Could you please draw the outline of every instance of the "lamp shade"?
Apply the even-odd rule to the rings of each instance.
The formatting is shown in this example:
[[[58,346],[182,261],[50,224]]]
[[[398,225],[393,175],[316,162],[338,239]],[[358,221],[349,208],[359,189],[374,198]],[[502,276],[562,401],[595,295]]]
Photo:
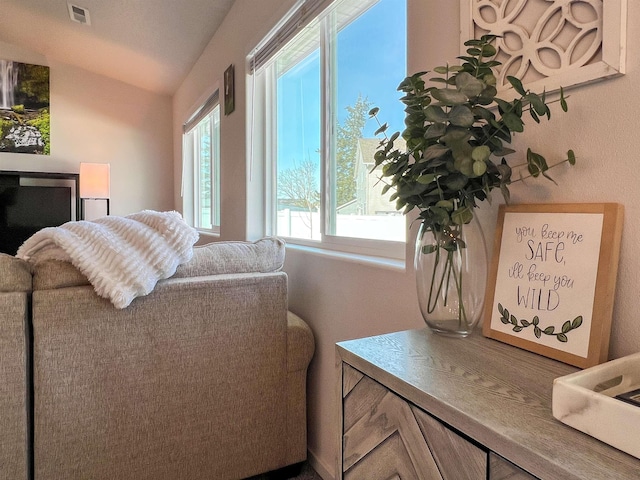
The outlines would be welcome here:
[[[80,198],[91,199],[110,199],[110,164],[86,163],[80,163],[80,185],[79,189]]]

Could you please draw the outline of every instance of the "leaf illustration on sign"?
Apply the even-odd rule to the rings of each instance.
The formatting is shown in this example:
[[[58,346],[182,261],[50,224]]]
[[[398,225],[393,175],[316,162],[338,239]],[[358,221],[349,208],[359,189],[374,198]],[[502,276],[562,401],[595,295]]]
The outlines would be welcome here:
[[[556,331],[554,326],[548,326],[543,329],[540,325],[540,320],[536,314],[531,321],[524,319],[518,320],[514,315],[510,314],[509,310],[503,307],[501,303],[498,303],[498,311],[501,316],[500,320],[504,325],[513,324],[512,330],[517,333],[522,332],[525,328],[533,327],[535,336],[539,339],[542,335],[555,336],[558,341],[564,343],[568,342],[567,334],[572,330],[579,328],[583,322],[583,317],[580,315],[572,320],[568,320],[563,323],[560,333]]]

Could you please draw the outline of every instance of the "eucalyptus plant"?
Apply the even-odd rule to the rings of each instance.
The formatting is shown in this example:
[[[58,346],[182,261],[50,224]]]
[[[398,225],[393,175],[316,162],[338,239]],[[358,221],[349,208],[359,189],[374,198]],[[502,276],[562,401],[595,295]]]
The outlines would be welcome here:
[[[438,75],[429,79],[433,85],[427,86],[423,77],[430,72],[420,72],[407,77],[399,85],[406,114],[404,131],[386,135],[388,125],[380,123],[377,116],[380,109],[374,107],[369,113],[381,125],[375,135],[384,135],[374,157],[376,167],[382,165],[383,194],[395,189],[390,198],[396,202],[396,208],[406,214],[415,208],[420,209],[420,219],[432,229],[439,230],[448,225],[462,225],[470,222],[477,202],[487,199],[494,188],[500,188],[505,201],[509,202],[509,185],[513,183],[512,170],[505,157],[515,152],[509,147],[515,134],[523,132],[525,125],[523,118],[526,112],[537,124],[544,118],[551,119],[551,111],[545,93],[537,94],[526,89],[518,78],[511,76],[505,77],[518,95],[512,101],[497,98],[496,78],[493,69],[502,63],[496,60],[495,35],[486,35],[465,42],[467,55],[458,57],[462,61],[461,65],[436,67],[433,72]],[[527,176],[552,178],[547,174],[550,167],[543,156],[528,148],[526,155]],[[575,154],[569,149],[567,158],[552,166],[566,162],[575,165]],[[559,102],[563,111],[567,112],[567,101],[561,88]],[[394,147],[400,135],[405,140],[406,148],[401,151]]]
[[[418,238],[420,248],[416,248],[416,266],[429,258],[432,268],[428,278],[417,278],[421,309],[428,323],[427,316],[433,314],[442,302],[444,312],[456,311],[455,318],[438,319],[452,322],[461,333],[468,334],[477,320],[467,312],[463,292],[466,283],[463,272],[462,250],[467,248],[463,235],[463,226],[472,221],[477,203],[489,198],[492,190],[498,187],[508,203],[510,185],[527,177],[544,177],[553,181],[547,172],[551,168],[544,157],[527,147],[526,162],[511,167],[505,157],[516,152],[509,147],[515,134],[523,132],[525,125],[523,118],[526,113],[537,123],[552,116],[545,93],[537,94],[525,88],[521,80],[513,76],[506,77],[516,96],[510,101],[499,98],[494,70],[501,63],[496,60],[495,35],[486,35],[465,43],[467,55],[458,57],[462,65],[436,67],[429,87],[423,78],[428,72],[420,72],[405,78],[397,89],[405,94],[401,99],[405,107],[405,130],[387,137],[388,124],[382,124],[375,134],[384,136],[374,156],[376,172],[381,165],[381,181],[385,182],[383,194],[394,188],[391,199],[396,202],[396,208],[406,214],[416,208],[420,209],[419,218],[423,224],[422,235],[429,230],[434,234],[430,243]],[[564,163],[575,164],[575,155],[570,149],[566,157],[552,166]],[[563,111],[567,112],[567,103],[562,88],[558,100]],[[401,135],[406,146],[401,150],[395,147]],[[378,107],[368,113],[378,121]],[[514,181],[512,168],[521,172]]]

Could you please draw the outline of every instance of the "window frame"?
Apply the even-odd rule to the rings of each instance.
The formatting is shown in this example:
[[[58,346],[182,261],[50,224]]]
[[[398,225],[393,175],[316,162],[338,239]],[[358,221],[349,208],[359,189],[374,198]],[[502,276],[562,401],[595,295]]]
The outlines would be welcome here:
[[[189,118],[183,125],[182,145],[183,181],[182,190],[184,218],[192,226],[201,232],[219,236],[220,232],[220,141],[221,105],[218,87]],[[201,137],[199,128],[205,119],[209,119],[209,134],[211,138],[211,172],[210,177],[211,227],[203,227],[201,223],[202,217],[201,175],[199,149],[195,148]]]
[[[319,22],[320,40],[321,111],[320,156],[320,240],[284,236],[288,243],[350,254],[363,255],[405,261],[408,237],[407,221],[405,220],[406,241],[394,241],[342,236],[331,233],[335,232],[337,215],[335,205],[335,197],[331,190],[335,184],[336,140],[335,117],[337,108],[335,107],[337,78],[332,62],[336,62],[335,38],[338,32],[335,19],[337,2],[330,2],[331,6],[307,21],[306,28]],[[272,58],[256,68],[251,54],[248,59],[253,88],[252,102],[261,101],[264,106],[264,114],[262,118],[253,118],[250,130],[263,127],[266,131],[262,142],[254,140],[261,135],[252,135],[252,162],[261,157],[265,163],[263,201],[264,201],[265,235],[277,234],[277,128],[277,74],[274,60],[278,54],[296,36],[294,35],[285,42],[281,41],[276,51],[271,53]],[[329,95],[326,86],[330,86],[333,95]]]

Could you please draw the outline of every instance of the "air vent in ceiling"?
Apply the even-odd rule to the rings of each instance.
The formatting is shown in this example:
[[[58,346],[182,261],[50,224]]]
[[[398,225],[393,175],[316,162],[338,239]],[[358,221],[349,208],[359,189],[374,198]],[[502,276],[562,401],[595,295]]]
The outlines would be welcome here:
[[[69,16],[72,21],[86,25],[91,25],[90,16],[89,11],[85,8],[75,5],[68,3]]]

